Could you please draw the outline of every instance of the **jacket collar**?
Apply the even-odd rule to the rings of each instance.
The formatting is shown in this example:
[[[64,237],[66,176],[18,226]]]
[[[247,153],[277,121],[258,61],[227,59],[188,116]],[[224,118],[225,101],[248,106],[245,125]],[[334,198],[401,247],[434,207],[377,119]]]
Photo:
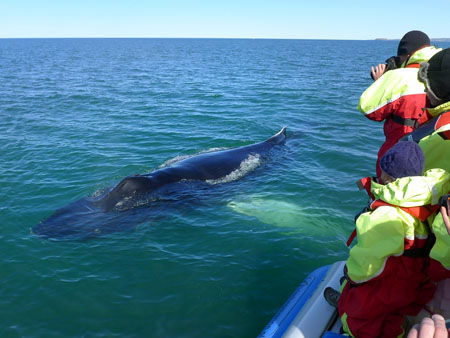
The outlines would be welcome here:
[[[412,54],[407,61],[406,65],[415,64],[419,64],[423,62],[427,62],[432,56],[442,50],[441,48],[437,48],[433,46],[429,46],[420,49]]]
[[[450,191],[450,174],[442,169],[437,168],[428,170],[421,176],[413,176],[400,178],[393,182],[385,185],[382,185],[372,181],[371,186],[371,192],[375,198],[391,204],[406,207],[411,207],[429,204],[437,204],[440,196]]]
[[[446,112],[450,110],[450,101],[433,108],[427,108],[427,110],[433,117],[436,116],[440,115],[442,113]]]

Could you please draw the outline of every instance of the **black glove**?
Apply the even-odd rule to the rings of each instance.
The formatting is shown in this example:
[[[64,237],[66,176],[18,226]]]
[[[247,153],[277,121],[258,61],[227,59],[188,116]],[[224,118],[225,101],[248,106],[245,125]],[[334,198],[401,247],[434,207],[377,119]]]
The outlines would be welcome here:
[[[442,195],[439,199],[439,203],[438,203],[440,207],[443,206],[448,210],[449,205],[448,203],[450,198],[450,194],[444,194],[446,195]]]
[[[439,200],[439,207],[442,217],[443,221],[449,235],[450,235],[450,228],[449,209],[449,204],[450,194],[444,194],[446,195],[442,195]]]

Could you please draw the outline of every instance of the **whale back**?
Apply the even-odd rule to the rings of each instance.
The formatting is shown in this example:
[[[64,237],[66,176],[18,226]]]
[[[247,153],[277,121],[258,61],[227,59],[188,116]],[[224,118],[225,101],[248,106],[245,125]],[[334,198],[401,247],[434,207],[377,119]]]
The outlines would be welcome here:
[[[239,169],[244,161],[249,160],[252,155],[258,160],[274,146],[284,143],[286,136],[286,127],[283,127],[279,132],[268,139],[258,143],[231,149],[204,153],[193,156],[175,163],[170,166],[158,169],[147,174],[130,176],[124,179],[102,196],[96,200],[95,204],[105,210],[110,210],[116,206],[119,202],[127,198],[141,196],[165,185],[178,182],[184,180],[196,180],[200,181],[217,180],[225,177],[235,171]]]
[[[265,157],[267,152],[276,145],[283,144],[286,138],[286,129],[284,126],[278,133],[266,140],[261,142],[245,146],[224,150],[205,153],[194,156],[175,163],[170,168],[164,168],[149,174],[153,177],[163,170],[166,174],[171,171],[171,177],[176,177],[175,181],[180,178],[196,180],[216,180],[224,177],[236,170],[240,168],[241,164],[251,156],[258,157]]]
[[[283,127],[278,133],[266,140],[258,143],[231,149],[204,153],[193,156],[175,163],[170,166],[158,169],[147,174],[130,176],[124,179],[106,194],[97,200],[96,204],[107,210],[113,208],[120,201],[128,197],[141,196],[167,184],[175,183],[184,180],[196,180],[200,181],[217,180],[225,177],[240,168],[243,162],[247,160],[252,156],[258,158],[264,156],[274,146],[284,143],[286,136],[286,127]]]
[[[231,149],[199,154],[175,163],[169,166],[155,170],[147,174],[128,176],[98,197],[86,197],[72,203],[58,210],[52,215],[35,226],[32,231],[41,237],[52,238],[79,239],[122,230],[129,227],[116,219],[122,211],[137,206],[152,193],[160,193],[159,188],[166,186],[170,190],[170,184],[189,180],[204,181],[221,179],[239,169],[244,162],[253,158],[259,159],[266,156],[270,149],[277,145],[283,144],[286,138],[286,128],[284,127],[276,134],[264,141],[249,145]],[[182,185],[172,187],[182,190]]]

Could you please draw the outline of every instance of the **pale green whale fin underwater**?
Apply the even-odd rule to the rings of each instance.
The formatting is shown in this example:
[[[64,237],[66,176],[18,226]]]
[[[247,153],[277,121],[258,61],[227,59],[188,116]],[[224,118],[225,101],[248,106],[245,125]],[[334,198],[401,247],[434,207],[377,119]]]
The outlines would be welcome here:
[[[303,209],[298,205],[290,202],[273,199],[268,199],[258,196],[251,196],[249,197],[231,201],[226,205],[236,212],[245,215],[257,218],[260,222],[282,228],[291,232],[309,233],[309,234],[325,232],[327,229],[322,228],[318,219],[315,217],[313,212]]]

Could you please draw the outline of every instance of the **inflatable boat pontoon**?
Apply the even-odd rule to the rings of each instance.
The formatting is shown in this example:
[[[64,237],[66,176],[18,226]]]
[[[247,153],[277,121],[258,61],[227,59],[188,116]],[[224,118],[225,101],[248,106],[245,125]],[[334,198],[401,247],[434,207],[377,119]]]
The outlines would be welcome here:
[[[339,334],[341,323],[339,319],[337,309],[329,304],[325,299],[323,294],[326,287],[330,286],[337,290],[340,288],[340,280],[343,275],[344,261],[340,261],[330,265],[321,267],[312,272],[308,276],[294,292],[287,301],[260,334],[257,338],[319,338],[344,337]]]

